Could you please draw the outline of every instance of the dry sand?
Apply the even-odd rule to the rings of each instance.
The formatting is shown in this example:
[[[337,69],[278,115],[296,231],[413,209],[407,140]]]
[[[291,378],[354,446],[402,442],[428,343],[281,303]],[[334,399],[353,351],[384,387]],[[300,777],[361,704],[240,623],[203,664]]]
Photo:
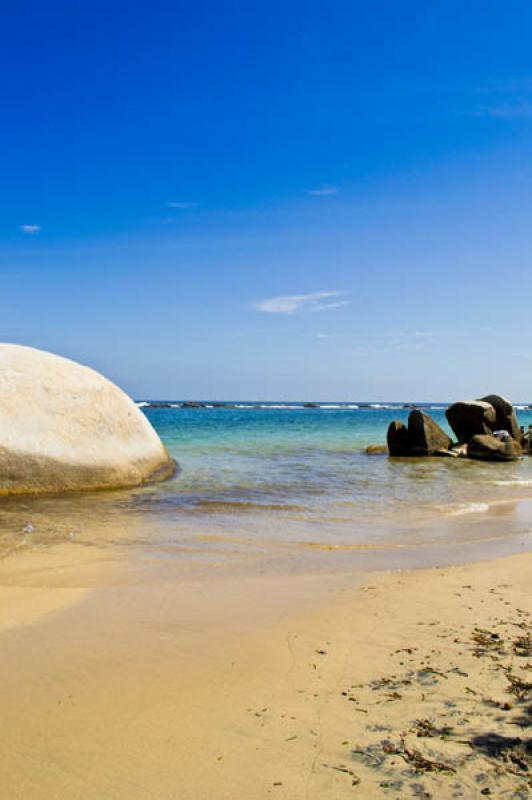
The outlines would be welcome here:
[[[331,576],[175,582],[170,570],[131,574],[124,566],[85,561],[61,568],[61,557],[48,554],[4,561],[0,591],[2,718],[0,733],[0,797],[9,800],[137,800],[209,800],[386,798],[527,797],[530,790],[531,593],[532,555],[525,554],[469,566],[391,573],[368,573],[347,579]]]

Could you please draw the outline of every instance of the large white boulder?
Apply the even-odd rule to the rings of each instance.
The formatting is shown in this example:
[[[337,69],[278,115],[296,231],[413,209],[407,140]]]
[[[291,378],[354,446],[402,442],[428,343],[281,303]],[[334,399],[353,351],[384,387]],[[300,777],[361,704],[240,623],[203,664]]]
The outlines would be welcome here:
[[[146,417],[125,393],[97,372],[63,357],[28,347],[11,344],[0,344],[0,495],[131,486],[169,477],[176,466]]]

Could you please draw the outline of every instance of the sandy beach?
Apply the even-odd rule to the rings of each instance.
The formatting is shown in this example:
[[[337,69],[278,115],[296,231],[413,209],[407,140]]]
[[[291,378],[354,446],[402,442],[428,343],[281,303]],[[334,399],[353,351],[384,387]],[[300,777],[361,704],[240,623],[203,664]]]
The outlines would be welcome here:
[[[532,800],[532,322],[530,288],[532,240],[532,2],[326,2],[40,1],[2,3],[2,124],[0,397],[0,800]]]
[[[68,561],[65,548],[5,560],[2,565],[1,618],[3,721],[0,736],[0,795],[11,800],[47,800],[69,798],[195,798],[372,798],[527,797],[530,790],[531,597],[532,555],[527,553],[475,564],[436,569],[333,575],[173,581],[169,572],[136,571],[126,564],[86,557]]]

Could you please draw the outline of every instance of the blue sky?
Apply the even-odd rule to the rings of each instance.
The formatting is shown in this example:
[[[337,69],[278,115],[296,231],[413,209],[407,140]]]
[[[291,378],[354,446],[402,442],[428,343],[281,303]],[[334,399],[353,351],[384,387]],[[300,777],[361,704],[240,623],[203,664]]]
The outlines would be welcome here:
[[[448,399],[497,391],[532,402],[532,206],[532,5],[527,2],[276,2],[33,2],[2,9],[0,61],[2,92],[0,227],[1,261],[0,338],[55,351],[99,368],[136,397],[276,399]]]

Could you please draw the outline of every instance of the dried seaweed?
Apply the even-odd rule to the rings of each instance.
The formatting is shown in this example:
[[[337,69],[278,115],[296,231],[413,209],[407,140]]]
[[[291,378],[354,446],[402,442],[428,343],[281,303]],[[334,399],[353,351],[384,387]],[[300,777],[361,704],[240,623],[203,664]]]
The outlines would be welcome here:
[[[472,637],[473,640],[477,646],[475,650],[475,655],[479,656],[490,652],[505,653],[504,643],[499,634],[485,629],[476,627],[473,632]]]
[[[499,760],[505,766],[505,771],[520,777],[527,777],[532,767],[532,740],[523,740],[518,737],[506,737],[493,733],[489,733],[484,735],[476,737],[471,743],[472,747],[482,752],[490,758]]]
[[[444,762],[430,759],[414,748],[407,748],[403,740],[398,746],[386,740],[382,745],[383,751],[387,754],[395,754],[401,756],[408,764],[414,768],[417,773],[432,772],[439,772],[456,773],[455,768]]]
[[[420,738],[444,738],[449,736],[452,732],[452,728],[448,726],[441,727],[441,728],[436,727],[429,719],[417,719],[415,722],[411,730]]]
[[[508,671],[506,673],[506,677],[510,685],[508,691],[520,700],[526,700],[532,688],[532,682],[526,681]]]
[[[420,773],[427,772],[442,772],[455,773],[456,771],[454,767],[444,762],[432,760],[427,758],[421,754],[418,750],[405,748],[403,752],[399,753],[407,763],[413,766],[416,772]]]
[[[336,771],[347,775],[351,778],[352,786],[358,785],[361,780],[351,769],[344,765],[336,765],[325,763],[321,766],[332,769]]]
[[[526,657],[532,657],[532,633],[528,633],[524,635],[519,637],[513,641],[512,647],[514,654],[519,656]]]

